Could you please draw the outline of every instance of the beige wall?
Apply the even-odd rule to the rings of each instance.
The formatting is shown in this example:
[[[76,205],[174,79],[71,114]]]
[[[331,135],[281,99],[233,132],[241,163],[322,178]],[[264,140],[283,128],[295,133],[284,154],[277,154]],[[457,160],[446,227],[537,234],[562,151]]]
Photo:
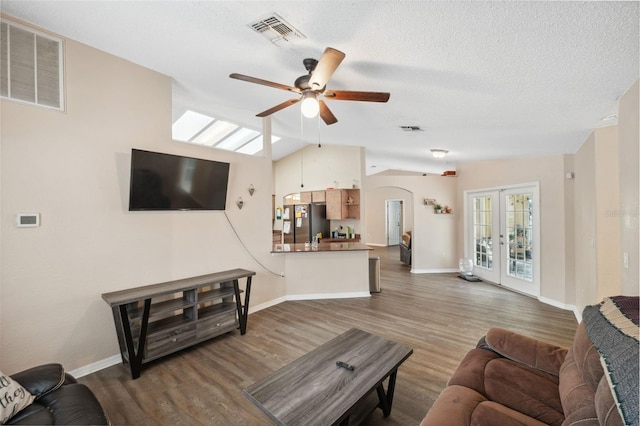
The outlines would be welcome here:
[[[595,167],[596,163],[595,150],[596,136],[594,131],[575,154],[574,165],[575,176],[574,197],[574,207],[575,211],[573,225],[575,229],[573,247],[575,254],[575,298],[574,302],[580,313],[585,305],[597,302],[597,266],[596,235],[597,226],[596,222],[597,208],[596,173]]]
[[[621,290],[620,271],[620,225],[618,217],[615,213],[619,204],[619,191],[611,189],[620,187],[618,168],[619,163],[618,152],[618,126],[611,126],[596,130],[595,157],[598,159],[595,164],[596,181],[595,186],[597,213],[596,217],[597,225],[596,231],[597,283],[596,299],[592,303],[597,303],[605,297],[620,294]]]
[[[575,221],[575,179],[564,179],[564,207],[565,239],[567,242],[564,249],[565,262],[565,272],[564,276],[565,288],[565,301],[570,304],[574,305],[576,298],[575,262],[576,256],[573,243],[575,239],[576,230]],[[575,155],[563,155],[565,173],[572,173],[575,178]]]
[[[378,190],[392,187],[401,188],[411,193],[411,200],[407,200],[407,206],[413,206],[412,245],[412,260],[411,271],[415,273],[454,271],[458,270],[458,255],[456,219],[462,213],[456,198],[456,190],[457,178],[453,177],[429,176],[403,176],[373,175],[367,177],[365,185],[368,194],[373,194]],[[433,205],[423,205],[423,198],[435,198],[443,205],[449,205],[455,213],[448,215],[443,214],[435,215]],[[368,225],[367,235],[373,237],[374,230]],[[376,213],[367,211],[367,224],[370,216]],[[370,219],[379,224],[380,219]]]
[[[622,141],[620,128],[627,123],[623,115],[619,121],[620,125],[597,129],[592,133],[575,155],[575,167],[576,173],[574,194],[575,198],[575,240],[574,249],[575,255],[576,299],[575,303],[580,313],[586,305],[596,303],[604,297],[620,294],[638,294],[638,282],[625,288],[622,279],[624,273],[633,273],[633,261],[627,270],[623,265],[623,251],[637,249],[638,239],[626,226],[633,223],[634,217],[633,210],[625,208],[633,197],[629,190],[628,176],[633,174],[633,161],[627,163],[627,169],[623,171],[625,161],[621,161],[621,149]],[[625,246],[625,237],[621,232],[629,232],[626,239],[629,246]],[[634,168],[637,174],[638,163],[636,159]],[[637,222],[637,207],[635,218]],[[637,187],[635,196],[637,200]]]
[[[604,297],[616,294],[637,295],[640,291],[638,265],[640,261],[638,248],[640,237],[638,222],[640,182],[639,170],[639,117],[638,100],[639,85],[637,81],[620,100],[618,126],[597,129],[588,137],[575,155],[503,160],[458,164],[458,195],[460,204],[465,190],[495,187],[535,181],[540,181],[541,221],[541,298],[567,306],[574,306],[578,316],[586,305],[596,303]],[[623,255],[626,251],[629,257],[629,268],[623,266]],[[574,179],[565,179],[566,172],[574,172]],[[461,232],[458,246],[463,250],[463,236]],[[463,228],[462,218],[458,218],[459,228]]]
[[[330,187],[337,188],[352,188],[354,184],[360,190],[361,219],[331,220],[331,228],[351,226],[357,233],[362,235],[367,225],[363,212],[363,207],[366,202],[366,190],[363,186],[364,168],[364,148],[360,147],[330,145],[326,144],[321,147],[314,145],[308,145],[304,149],[294,153],[276,162],[274,166],[275,184],[275,195],[276,205],[282,205],[283,196],[293,193],[304,191],[323,190]],[[281,221],[276,221],[273,228],[281,229]],[[301,176],[305,186],[301,188]]]
[[[285,258],[285,268],[287,280],[287,299],[290,300],[353,297],[369,297],[369,250],[359,250],[358,251],[322,252],[291,252],[277,255]]]
[[[618,125],[595,130],[575,155],[576,172],[575,195],[575,250],[576,304],[579,312],[588,304],[596,303],[604,297],[618,294],[639,295],[638,256],[639,232],[638,227],[639,169],[638,81],[620,99]],[[628,253],[629,267],[624,266],[624,253]]]
[[[619,264],[621,279],[622,293],[629,295],[638,295],[640,291],[640,252],[639,248],[640,232],[639,222],[640,218],[640,179],[639,166],[640,160],[639,137],[640,133],[639,118],[639,99],[640,85],[638,80],[620,100],[618,118],[619,124],[620,200],[620,207],[619,214],[620,218],[621,254],[627,253],[629,258],[629,267],[625,268],[621,261]]]
[[[611,126],[594,130],[574,156],[575,177],[574,196],[574,248],[575,254],[576,300],[575,304],[580,312],[587,305],[596,303],[604,297],[620,294],[622,288],[620,284],[620,221],[618,213],[619,193],[618,126]]]
[[[361,160],[364,156],[363,147],[329,145],[325,144],[320,148],[316,145],[308,145],[304,149],[294,153],[276,162],[274,170],[275,176],[275,187],[276,200],[281,203],[284,195],[304,191],[323,190],[329,187],[340,188],[351,188],[355,184],[360,188],[362,184],[363,169],[361,167]],[[305,187],[300,187],[303,182]]]
[[[171,141],[171,79],[128,62],[72,41],[66,41],[66,113],[2,100],[1,159],[1,248],[0,341],[1,369],[8,373],[40,363],[61,361],[69,371],[118,354],[118,346],[110,308],[101,298],[101,293],[238,267],[257,271],[252,292],[251,307],[283,297],[286,287],[284,281],[261,267],[251,255],[276,274],[282,270],[283,260],[270,254],[271,161]],[[223,212],[128,212],[129,157],[132,147],[230,162],[231,168],[226,216]],[[16,228],[15,217],[18,212],[40,212],[42,225],[37,228]],[[246,200],[242,210],[236,209],[235,200],[240,195]],[[250,183],[257,188],[252,198],[246,191]]]
[[[573,243],[568,241],[565,232],[565,201],[564,194],[565,160],[562,155],[510,159],[457,164],[458,179],[457,198],[458,205],[463,205],[464,191],[491,188],[497,188],[512,185],[539,182],[540,192],[540,223],[541,234],[540,249],[541,265],[540,290],[541,298],[551,300],[563,305],[572,302],[567,299],[566,279],[565,272],[567,265],[565,254],[567,245]],[[458,239],[458,257],[464,257],[464,215],[459,213],[456,217],[456,223],[459,230]]]
[[[383,187],[367,191],[366,205],[364,210],[367,220],[366,240],[368,244],[383,246],[387,246],[386,226],[386,200],[401,200],[403,203],[403,232],[409,231],[413,229],[414,217],[414,213],[413,194],[406,189],[394,187]]]

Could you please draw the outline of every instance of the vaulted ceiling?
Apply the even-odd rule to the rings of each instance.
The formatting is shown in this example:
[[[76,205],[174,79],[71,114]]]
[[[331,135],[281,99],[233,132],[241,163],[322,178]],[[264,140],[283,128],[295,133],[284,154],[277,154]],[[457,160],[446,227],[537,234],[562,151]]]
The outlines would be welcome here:
[[[314,0],[296,1],[54,1],[2,0],[1,12],[171,76],[174,82],[174,120],[188,109],[261,131],[262,121],[254,115],[293,97],[288,91],[230,79],[229,74],[240,73],[287,85],[306,72],[301,60],[320,57],[328,45],[347,54],[327,85],[329,89],[391,92],[388,103],[325,100],[339,121],[329,127],[316,119],[302,119],[297,105],[272,114],[273,133],[283,138],[273,146],[275,160],[311,143],[366,146],[367,175],[390,169],[436,174],[456,167],[456,162],[575,152],[594,128],[615,124],[618,98],[639,78],[639,2],[406,1],[402,0],[372,1]],[[300,33],[273,42],[251,28],[250,24],[275,14]],[[430,149],[443,149],[450,152],[444,159],[433,159]],[[401,126],[417,126],[420,130],[406,131]]]

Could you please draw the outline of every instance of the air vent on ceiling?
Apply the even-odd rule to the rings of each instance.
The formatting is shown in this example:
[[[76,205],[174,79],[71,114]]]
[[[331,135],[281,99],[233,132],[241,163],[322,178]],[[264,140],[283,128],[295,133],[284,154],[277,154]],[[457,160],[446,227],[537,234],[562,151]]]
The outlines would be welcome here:
[[[411,132],[416,131],[421,131],[423,130],[419,127],[421,126],[411,126],[408,125],[404,126],[399,126],[402,130]]]
[[[277,45],[284,43],[306,38],[300,31],[296,29],[275,13],[247,25],[252,28],[252,29],[267,38],[268,40]]]

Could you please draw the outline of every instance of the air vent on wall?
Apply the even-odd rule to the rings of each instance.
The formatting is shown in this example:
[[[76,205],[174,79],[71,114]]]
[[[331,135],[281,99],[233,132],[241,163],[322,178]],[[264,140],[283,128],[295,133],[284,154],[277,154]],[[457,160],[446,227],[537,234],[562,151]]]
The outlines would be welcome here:
[[[0,26],[0,88],[0,96],[18,101],[55,109],[64,110],[63,67],[63,41],[25,26],[2,19]]]
[[[303,39],[307,38],[303,34],[288,23],[277,14],[274,13],[253,23],[248,24],[252,29],[267,38],[268,40],[277,45],[287,42],[295,41],[297,39]]]

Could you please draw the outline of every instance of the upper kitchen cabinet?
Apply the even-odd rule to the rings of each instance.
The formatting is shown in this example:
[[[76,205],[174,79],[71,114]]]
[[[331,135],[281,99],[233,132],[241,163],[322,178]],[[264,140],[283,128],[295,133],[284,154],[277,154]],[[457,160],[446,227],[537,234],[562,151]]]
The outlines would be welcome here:
[[[312,193],[310,192],[300,192],[300,196],[299,203],[302,204],[308,204],[312,202]]]
[[[326,190],[326,215],[327,219],[339,220],[348,219],[360,219],[360,189],[335,189],[335,190]]]
[[[319,191],[312,191],[300,192],[300,197],[299,204],[319,203],[323,203],[326,201],[325,194],[325,190]]]
[[[326,194],[324,190],[319,190],[321,191],[312,191],[311,194],[312,202],[315,203],[322,203],[326,202]]]

